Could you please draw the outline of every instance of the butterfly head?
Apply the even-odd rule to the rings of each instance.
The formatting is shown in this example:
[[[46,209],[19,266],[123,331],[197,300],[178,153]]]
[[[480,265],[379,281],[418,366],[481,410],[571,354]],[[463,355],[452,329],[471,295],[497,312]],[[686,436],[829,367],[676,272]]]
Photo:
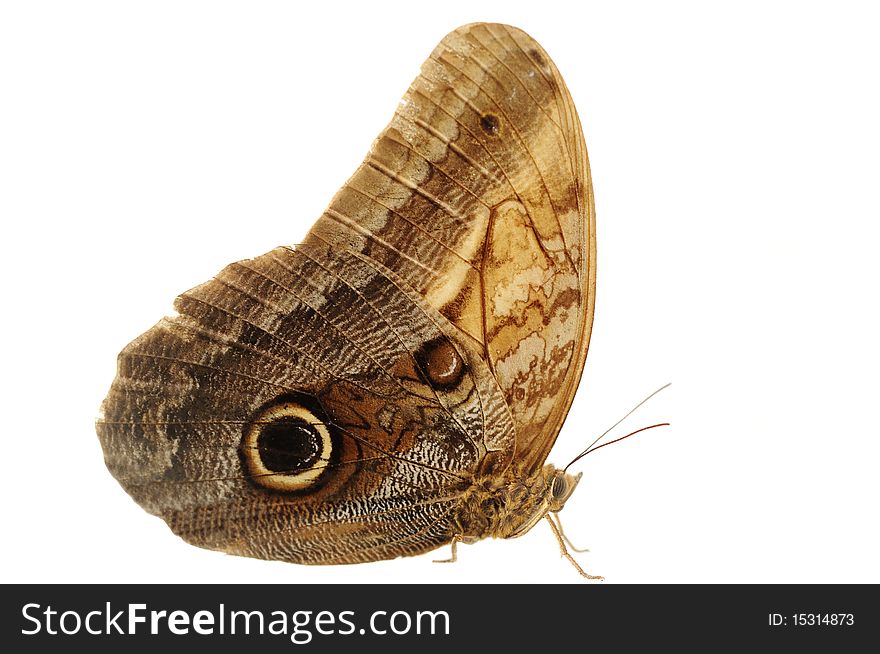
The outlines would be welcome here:
[[[499,524],[493,531],[496,537],[513,538],[521,536],[527,532],[543,518],[551,512],[555,513],[561,510],[577,486],[582,474],[572,475],[549,464],[540,469],[525,485],[515,482],[507,489],[505,500],[506,511],[502,512]]]
[[[567,473],[563,470],[556,469],[549,465],[548,468],[552,468],[553,475],[550,482],[548,498],[548,512],[556,512],[560,511],[575,489],[582,476],[582,472],[575,475]]]

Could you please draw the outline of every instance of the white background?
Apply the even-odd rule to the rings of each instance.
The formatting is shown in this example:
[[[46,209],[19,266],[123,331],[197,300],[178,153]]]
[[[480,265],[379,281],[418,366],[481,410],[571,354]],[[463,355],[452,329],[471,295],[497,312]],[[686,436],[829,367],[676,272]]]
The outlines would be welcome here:
[[[507,22],[525,29],[549,51],[567,81],[583,123],[592,166],[598,216],[598,296],[593,337],[583,382],[550,461],[563,464],[644,396],[669,380],[674,385],[624,424],[632,429],[668,418],[672,423],[583,459],[584,480],[561,516],[572,539],[593,550],[579,557],[586,569],[617,582],[880,582],[878,523],[878,280],[880,155],[877,17],[870,3],[694,2],[445,2],[437,3],[240,2],[6,2],[0,10],[0,215],[2,223],[2,526],[0,581],[458,582],[580,582],[543,523],[521,539],[461,546],[457,565],[432,564],[449,552],[375,564],[315,568],[237,558],[188,546],[133,503],[106,471],[93,424],[113,376],[117,351],[169,311],[174,295],[210,277],[226,264],[299,240],[364,155],[431,49],[450,29],[475,20]]]

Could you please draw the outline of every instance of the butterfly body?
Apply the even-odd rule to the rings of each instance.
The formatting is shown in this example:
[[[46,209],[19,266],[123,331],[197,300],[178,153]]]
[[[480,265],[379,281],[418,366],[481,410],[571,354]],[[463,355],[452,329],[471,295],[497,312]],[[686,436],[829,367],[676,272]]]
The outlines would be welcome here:
[[[495,538],[515,538],[527,533],[537,522],[549,513],[560,511],[581,477],[569,475],[548,464],[532,475],[524,476],[516,469],[511,470],[502,478],[491,476],[475,481],[463,495],[462,501],[452,520],[453,537],[461,542],[472,543],[488,536]]]
[[[546,53],[524,32],[502,25],[474,24],[457,29],[436,48],[362,165],[335,196],[302,243],[229,265],[211,280],[177,297],[175,316],[164,319],[124,349],[97,428],[109,470],[136,501],[192,544],[240,555],[311,564],[364,562],[422,553],[449,543],[519,536],[549,512],[560,510],[578,480],[544,463],[570,405],[586,356],[595,290],[595,253],[592,193],[583,139],[570,96]]]

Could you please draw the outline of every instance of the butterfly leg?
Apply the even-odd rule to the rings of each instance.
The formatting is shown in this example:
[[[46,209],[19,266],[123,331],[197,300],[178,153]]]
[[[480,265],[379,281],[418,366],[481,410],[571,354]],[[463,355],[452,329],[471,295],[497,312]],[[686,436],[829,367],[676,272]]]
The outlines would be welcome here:
[[[561,531],[549,514],[546,515],[547,519],[556,538],[559,544],[561,553],[573,565],[580,575],[588,579],[597,580],[603,580],[604,578],[600,576],[591,575],[585,572],[568,551],[563,535]]]
[[[457,543],[459,542],[460,538],[458,534],[455,534],[452,539],[451,544],[451,556],[449,559],[437,560],[432,561],[438,563],[453,563],[457,561]]]
[[[574,546],[572,542],[565,533],[563,527],[561,523],[561,519],[558,512],[548,514],[548,515],[555,518],[556,524],[564,540],[567,545],[573,552],[578,553],[583,553],[591,551],[587,548],[578,548]]]

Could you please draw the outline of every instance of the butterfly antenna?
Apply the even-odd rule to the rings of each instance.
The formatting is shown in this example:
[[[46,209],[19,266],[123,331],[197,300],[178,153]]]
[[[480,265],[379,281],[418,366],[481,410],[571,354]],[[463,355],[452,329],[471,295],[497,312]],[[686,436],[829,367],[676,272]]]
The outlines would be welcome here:
[[[668,426],[670,423],[660,423],[643,428],[597,447],[593,448],[600,440],[648,401],[663,390],[672,385],[668,383],[653,392],[635,406],[620,419],[599,436],[567,465],[563,470],[565,473],[569,467],[592,451],[619,441],[642,431],[653,428],[663,426]]]

